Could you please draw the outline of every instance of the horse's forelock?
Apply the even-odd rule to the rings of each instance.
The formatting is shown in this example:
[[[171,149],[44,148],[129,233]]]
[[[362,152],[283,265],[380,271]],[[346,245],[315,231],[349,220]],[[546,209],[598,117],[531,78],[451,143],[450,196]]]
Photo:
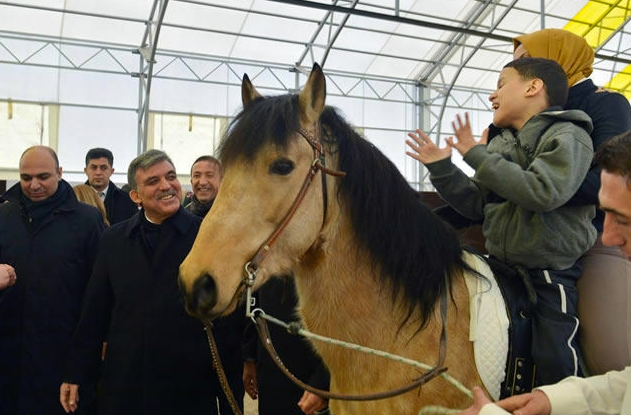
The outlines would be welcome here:
[[[269,141],[276,146],[286,147],[292,132],[298,131],[299,127],[298,110],[298,96],[294,94],[269,97],[261,97],[254,100],[240,112],[230,124],[227,134],[219,148],[219,156],[224,166],[241,157],[248,161],[252,161],[263,145]]]

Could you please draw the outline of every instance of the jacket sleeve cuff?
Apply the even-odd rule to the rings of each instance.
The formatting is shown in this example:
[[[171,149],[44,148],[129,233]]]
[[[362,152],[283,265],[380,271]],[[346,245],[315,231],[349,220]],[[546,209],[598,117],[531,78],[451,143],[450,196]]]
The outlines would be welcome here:
[[[481,410],[480,409],[479,415],[506,415],[510,413],[508,412],[507,412],[497,405],[493,403],[489,403],[485,405],[484,405]]]
[[[430,163],[426,164],[426,167],[432,176],[443,176],[448,175],[454,170],[455,166],[452,162],[450,157],[444,159]]]
[[[583,391],[573,382],[562,381],[556,384],[539,387],[537,389],[545,393],[548,397],[551,407],[551,415],[562,414],[568,413],[571,408],[571,413],[589,413],[589,409],[586,403]]]
[[[475,170],[479,167],[489,154],[486,148],[486,144],[478,144],[473,147],[463,156],[463,160],[470,166]]]

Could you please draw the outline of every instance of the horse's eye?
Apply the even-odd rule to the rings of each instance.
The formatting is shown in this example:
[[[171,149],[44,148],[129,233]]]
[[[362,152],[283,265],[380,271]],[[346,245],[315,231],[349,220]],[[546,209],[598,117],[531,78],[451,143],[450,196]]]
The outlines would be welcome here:
[[[272,162],[269,168],[269,172],[272,174],[282,175],[283,176],[287,175],[293,171],[294,167],[294,163],[287,159],[282,159]]]

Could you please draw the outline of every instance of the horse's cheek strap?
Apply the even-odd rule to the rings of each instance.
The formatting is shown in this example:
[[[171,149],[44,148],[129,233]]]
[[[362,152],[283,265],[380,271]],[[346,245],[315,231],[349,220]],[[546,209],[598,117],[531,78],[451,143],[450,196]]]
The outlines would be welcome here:
[[[308,189],[317,171],[315,167],[311,167],[304,180],[301,188],[290,208],[278,227],[262,245],[257,252],[254,257],[250,262],[251,266],[254,270],[257,270],[267,254],[291,220],[305,196]]]
[[[330,174],[338,177],[343,177],[347,173],[336,170],[329,169],[324,165],[325,161],[325,157],[320,140],[320,127],[319,123],[316,127],[317,138],[313,139],[308,136],[306,132],[301,129],[299,133],[304,137],[314,150],[314,159],[300,189],[289,210],[278,227],[261,246],[253,258],[250,262],[251,266],[254,270],[258,269],[261,263],[286,227],[297,210],[302,201],[318,170],[321,171],[323,183],[323,227],[325,222],[328,203],[328,199],[326,185],[326,174]]]

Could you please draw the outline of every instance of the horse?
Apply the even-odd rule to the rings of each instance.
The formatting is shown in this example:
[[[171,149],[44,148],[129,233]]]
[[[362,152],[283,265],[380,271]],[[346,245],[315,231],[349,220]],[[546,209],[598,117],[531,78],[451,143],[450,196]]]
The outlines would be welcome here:
[[[213,207],[202,223],[196,241],[180,267],[179,285],[184,293],[188,313],[205,321],[231,313],[245,293],[244,272],[256,257],[254,290],[274,276],[293,275],[299,299],[298,312],[305,327],[312,332],[431,364],[438,359],[443,325],[447,337],[444,367],[467,388],[482,384],[470,338],[470,298],[465,278],[484,278],[472,267],[455,231],[438,218],[422,201],[393,163],[374,146],[352,129],[336,109],[325,105],[326,83],[322,70],[316,63],[300,93],[263,98],[245,75],[242,84],[243,108],[231,124],[218,152],[224,167],[224,177]],[[330,391],[349,394],[368,393],[397,388],[420,376],[419,370],[399,361],[366,354],[317,340],[312,343],[331,373]],[[429,404],[462,409],[473,403],[470,397],[439,377],[416,389],[391,398],[368,402],[331,400],[330,407],[333,414],[413,414]],[[441,301],[447,313],[440,313]]]

